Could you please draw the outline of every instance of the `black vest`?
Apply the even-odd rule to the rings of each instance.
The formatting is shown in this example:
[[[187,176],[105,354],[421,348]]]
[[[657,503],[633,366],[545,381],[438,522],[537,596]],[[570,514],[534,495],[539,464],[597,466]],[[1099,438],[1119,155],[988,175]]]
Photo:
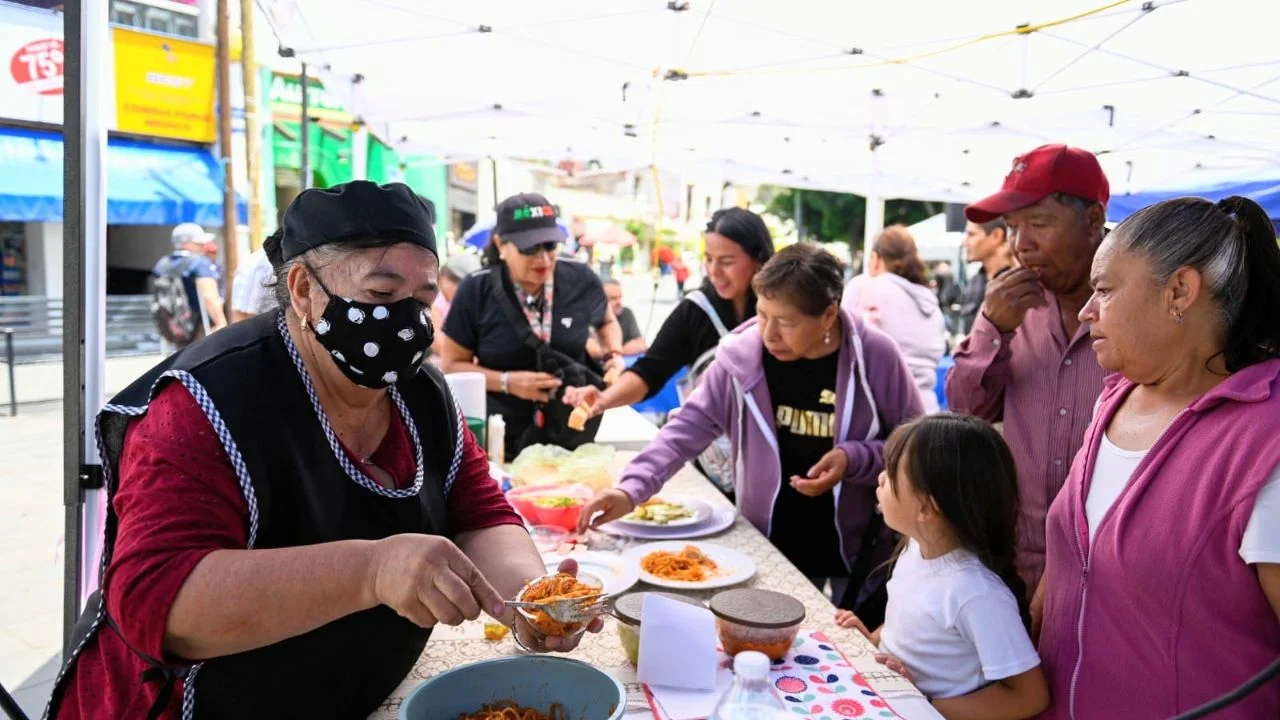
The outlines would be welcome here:
[[[402,533],[449,534],[445,502],[460,462],[462,422],[442,375],[430,366],[396,384],[422,445],[424,478],[420,490],[391,491],[352,480],[336,456],[278,326],[278,313],[270,313],[229,327],[159,364],[108,403],[97,420],[108,494],[114,494],[125,431],[166,382],[182,381],[202,407],[237,472],[250,511],[249,548],[289,547],[351,539],[376,539]],[[301,636],[241,654],[213,659],[187,669],[154,664],[147,681],[170,682],[173,677],[187,677],[181,718],[356,718],[371,714],[410,672],[430,634],[383,605],[336,620]],[[64,669],[64,675],[92,634],[130,611],[129,606],[104,608],[98,598],[82,618],[83,638]],[[109,563],[117,529],[116,516],[108,511],[103,566]],[[60,677],[52,702],[54,717],[62,683]]]

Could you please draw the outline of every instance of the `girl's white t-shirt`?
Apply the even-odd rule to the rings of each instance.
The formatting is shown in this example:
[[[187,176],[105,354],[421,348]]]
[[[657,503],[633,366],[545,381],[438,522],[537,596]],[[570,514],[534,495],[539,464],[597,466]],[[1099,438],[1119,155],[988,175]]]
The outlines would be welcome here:
[[[901,659],[912,672],[916,685],[930,698],[948,698],[968,694],[992,682],[1020,674],[1040,665],[1040,659],[1021,620],[1014,596],[1001,579],[968,550],[956,550],[936,559],[923,559],[917,542],[911,540],[898,560],[888,583],[888,602],[880,649]]]

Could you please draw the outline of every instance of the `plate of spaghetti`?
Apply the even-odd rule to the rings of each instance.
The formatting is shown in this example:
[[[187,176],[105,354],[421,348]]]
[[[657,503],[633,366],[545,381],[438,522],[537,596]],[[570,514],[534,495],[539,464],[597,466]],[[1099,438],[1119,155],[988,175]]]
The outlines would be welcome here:
[[[545,713],[529,707],[523,707],[509,701],[505,701],[486,706],[476,713],[465,713],[458,716],[456,720],[569,720],[563,705],[554,702]]]
[[[580,573],[578,577],[564,573],[558,573],[537,578],[526,585],[517,597],[519,601],[536,603],[595,595],[603,592],[603,582],[586,573]],[[564,637],[571,637],[582,633],[586,627],[587,622],[571,623],[562,623],[555,620],[541,610],[530,610],[520,609],[519,611],[534,629],[545,636]]]
[[[710,543],[670,541],[640,545],[625,552],[623,558],[639,566],[641,580],[652,585],[675,589],[710,589],[730,586],[747,581],[755,574],[756,568],[754,561],[746,555],[727,547]]]

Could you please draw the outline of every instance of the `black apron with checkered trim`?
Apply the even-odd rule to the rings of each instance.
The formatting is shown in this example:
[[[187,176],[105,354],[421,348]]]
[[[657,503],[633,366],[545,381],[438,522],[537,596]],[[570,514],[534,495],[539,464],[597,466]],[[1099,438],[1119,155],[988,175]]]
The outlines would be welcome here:
[[[98,419],[108,493],[114,492],[125,430],[166,382],[181,381],[197,399],[222,439],[250,507],[250,548],[290,547],[349,539],[375,539],[403,533],[449,534],[445,501],[460,459],[460,424],[457,409],[440,372],[428,367],[394,385],[397,405],[413,418],[411,431],[422,450],[424,476],[419,491],[377,491],[355,480],[333,452],[333,443],[278,326],[274,312],[226,328],[161,363],[112,400]],[[140,681],[158,683],[162,691],[153,716],[178,705],[173,695],[184,679],[181,718],[362,718],[373,712],[409,673],[431,634],[383,606],[344,617],[303,635],[267,647],[190,666],[165,662],[139,653],[151,666]],[[100,594],[94,594],[77,630],[73,653],[56,684],[48,715],[54,717],[64,684],[77,655],[97,632],[116,632],[114,619],[126,616],[130,607],[103,608]],[[108,512],[103,566],[110,560],[117,527],[115,512]]]

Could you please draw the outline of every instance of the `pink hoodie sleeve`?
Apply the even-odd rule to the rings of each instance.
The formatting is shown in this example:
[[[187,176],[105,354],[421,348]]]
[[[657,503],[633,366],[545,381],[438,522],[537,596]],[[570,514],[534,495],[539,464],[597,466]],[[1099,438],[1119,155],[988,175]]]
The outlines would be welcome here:
[[[697,389],[690,395],[679,411],[674,413],[649,446],[627,465],[617,486],[638,505],[659,492],[664,484],[686,464],[694,459],[717,438],[724,434],[730,423],[734,393],[731,376],[717,363],[713,363],[702,378]]]
[[[971,414],[991,422],[1002,421],[1004,390],[1010,376],[1011,345],[1013,333],[1003,334],[980,312],[969,336],[960,344],[954,355],[954,367],[947,376],[945,387],[947,398],[952,412]]]

